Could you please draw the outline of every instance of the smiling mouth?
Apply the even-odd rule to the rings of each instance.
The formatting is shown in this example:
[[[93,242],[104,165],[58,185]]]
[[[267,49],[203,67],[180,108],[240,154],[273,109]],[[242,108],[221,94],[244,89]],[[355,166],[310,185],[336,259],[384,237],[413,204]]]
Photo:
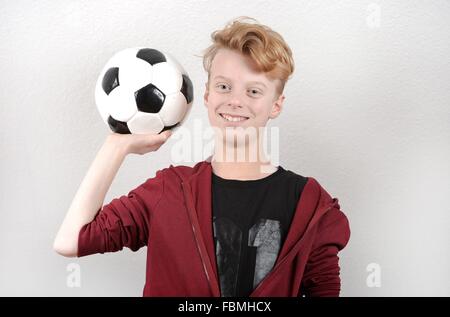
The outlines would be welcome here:
[[[245,121],[249,119],[248,117],[240,116],[234,116],[226,114],[221,113],[219,114],[225,121],[232,122],[238,122]]]

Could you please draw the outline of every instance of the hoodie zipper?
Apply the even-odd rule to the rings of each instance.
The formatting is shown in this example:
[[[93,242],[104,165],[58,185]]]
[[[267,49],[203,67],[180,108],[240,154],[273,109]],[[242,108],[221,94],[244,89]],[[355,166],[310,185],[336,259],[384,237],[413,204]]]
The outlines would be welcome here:
[[[190,194],[190,188],[189,184],[182,182],[182,186],[187,209],[188,209],[188,214],[196,244],[202,263],[203,269],[205,273],[211,291],[214,296],[221,297],[220,290],[217,279],[215,277],[209,257],[206,250],[206,247],[202,238],[200,235],[200,230],[198,222],[196,216],[195,208]]]

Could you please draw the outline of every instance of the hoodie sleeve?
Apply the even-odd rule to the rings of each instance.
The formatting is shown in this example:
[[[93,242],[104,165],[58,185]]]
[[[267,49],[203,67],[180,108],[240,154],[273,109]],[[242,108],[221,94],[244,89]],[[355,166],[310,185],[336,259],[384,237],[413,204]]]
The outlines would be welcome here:
[[[322,218],[317,227],[316,237],[311,250],[312,250],[306,265],[302,280],[301,295],[308,297],[338,297],[340,293],[341,282],[338,252],[346,246],[350,237],[350,229],[348,220],[344,213],[337,208],[333,208]]]
[[[163,188],[163,175],[162,171],[157,171],[156,176],[147,180],[136,188],[132,190],[126,195],[113,199],[110,203],[103,206],[98,212],[92,221],[84,225],[80,230],[78,238],[78,249],[77,256],[80,257],[97,253],[114,252],[122,250],[124,246],[134,251],[147,244],[151,214],[156,207],[162,196]]]

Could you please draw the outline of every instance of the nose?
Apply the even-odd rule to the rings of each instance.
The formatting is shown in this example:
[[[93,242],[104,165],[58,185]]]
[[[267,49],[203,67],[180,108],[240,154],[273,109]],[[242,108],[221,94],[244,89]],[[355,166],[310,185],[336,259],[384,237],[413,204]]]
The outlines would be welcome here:
[[[242,97],[239,92],[238,92],[235,91],[230,94],[230,99],[229,99],[227,104],[228,106],[234,108],[232,109],[238,108],[242,108]]]

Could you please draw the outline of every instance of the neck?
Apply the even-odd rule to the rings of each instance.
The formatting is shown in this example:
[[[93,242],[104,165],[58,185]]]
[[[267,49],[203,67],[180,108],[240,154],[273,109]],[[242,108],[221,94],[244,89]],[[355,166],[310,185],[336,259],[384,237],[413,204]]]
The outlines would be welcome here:
[[[258,137],[258,142],[252,143],[252,142],[239,145],[233,144],[229,144],[225,142],[221,142],[218,144],[222,144],[222,148],[214,147],[214,152],[211,161],[212,170],[214,174],[225,179],[244,180],[254,180],[263,178],[273,173],[277,170],[277,167],[271,164],[270,160],[267,159],[264,153],[261,149],[262,145]],[[254,156],[250,155],[250,153],[256,153]],[[239,153],[245,153],[239,157]]]
[[[260,179],[266,177],[276,171],[277,167],[273,166],[271,163],[255,162],[222,162],[214,161],[214,155],[211,164],[214,174],[225,179],[244,180],[253,180]]]

